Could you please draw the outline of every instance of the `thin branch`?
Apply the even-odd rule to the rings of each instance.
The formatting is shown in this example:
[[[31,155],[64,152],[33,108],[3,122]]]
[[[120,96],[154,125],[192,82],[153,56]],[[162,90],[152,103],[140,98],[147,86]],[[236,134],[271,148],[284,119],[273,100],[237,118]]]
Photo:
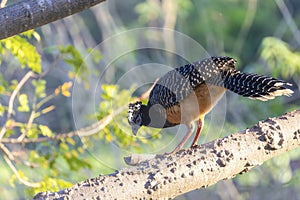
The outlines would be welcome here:
[[[26,73],[26,74],[20,81],[17,85],[13,92],[12,93],[9,100],[7,115],[7,119],[8,121],[11,117],[13,111],[13,107],[14,101],[16,97],[16,96],[19,92],[23,86],[31,77],[35,77],[35,74],[31,71],[30,71]],[[4,125],[1,130],[0,133],[0,141],[4,136],[5,134],[7,129],[6,125]]]
[[[283,16],[291,31],[294,37],[298,44],[299,46],[300,44],[300,32],[288,9],[284,1],[282,0],[276,0],[277,5],[279,8]]]
[[[39,102],[36,104],[36,110],[37,110],[41,107],[46,103],[52,99],[57,96],[55,93],[52,94],[44,98]]]
[[[221,180],[234,178],[236,175],[246,173],[253,168],[274,157],[300,146],[300,109],[275,118],[270,118],[257,124],[251,128],[245,130],[194,148],[184,149],[172,155],[158,155],[154,158],[140,163],[136,166],[131,168],[125,168],[108,175],[103,175],[83,181],[69,188],[56,192],[43,192],[36,195],[33,199],[130,199],[169,199],[193,190],[210,186]]]
[[[18,172],[12,161],[15,160],[14,157],[4,144],[0,143],[0,149],[5,153],[3,154],[2,154],[5,161],[11,169],[15,175],[18,180],[23,184],[29,187],[39,187],[40,185],[40,183],[30,182],[26,180],[23,179]]]
[[[41,184],[36,182],[30,182],[26,180],[23,179],[20,175],[15,167],[9,158],[5,155],[3,155],[4,159],[15,175],[18,180],[23,184],[29,187],[40,187]]]
[[[13,110],[13,104],[16,96],[19,92],[23,86],[31,77],[35,77],[34,73],[31,71],[27,72],[26,74],[20,81],[17,85],[13,92],[12,93],[12,94],[9,101],[8,109],[7,118],[10,118],[12,114]]]
[[[6,7],[5,6],[7,2],[7,0],[2,0],[0,4],[0,8]]]
[[[246,15],[242,26],[238,36],[235,43],[234,48],[234,52],[238,54],[240,53],[245,41],[248,34],[250,28],[253,23],[256,14],[257,6],[257,0],[248,0],[248,7]]]
[[[165,46],[166,49],[171,52],[175,52],[175,44],[174,31],[177,19],[178,5],[179,4],[175,1],[171,0],[165,0],[161,2],[164,15],[164,17],[163,34]],[[174,54],[167,54],[167,60],[169,64],[174,65],[174,57],[173,59]]]
[[[0,149],[7,155],[10,160],[15,160],[14,157],[4,144],[0,143]]]
[[[15,138],[4,138],[0,140],[0,145],[1,143],[6,144],[16,144],[37,143],[50,141],[55,140],[59,140],[67,138],[70,138],[75,136],[78,134],[75,132],[68,132],[70,133],[66,133],[58,134],[54,136],[49,137],[31,138],[25,138],[22,140],[21,141]]]
[[[35,118],[36,113],[35,110],[32,110],[27,123],[26,126],[25,130],[23,131],[22,131],[21,135],[16,139],[20,141],[21,141],[25,138],[28,131],[32,126],[33,122]]]

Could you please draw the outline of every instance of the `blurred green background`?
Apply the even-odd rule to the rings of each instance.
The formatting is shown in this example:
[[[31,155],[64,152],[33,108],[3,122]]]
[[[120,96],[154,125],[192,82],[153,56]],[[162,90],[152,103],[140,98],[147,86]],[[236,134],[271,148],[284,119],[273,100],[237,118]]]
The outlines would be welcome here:
[[[250,127],[259,121],[269,117],[274,117],[299,108],[300,42],[300,2],[296,0],[277,0],[273,1],[241,0],[212,1],[206,0],[129,0],[110,0],[85,11],[14,37],[0,41],[0,135],[1,139],[0,174],[0,199],[30,199],[36,193],[47,190],[56,191],[82,180],[111,172],[124,166],[123,157],[133,153],[162,153],[170,151],[175,147],[186,130],[183,126],[162,130],[142,128],[137,137],[133,137],[126,119],[127,104],[142,95],[158,77],[173,68],[209,56],[228,55],[238,60],[237,68],[242,71],[268,75],[283,79],[293,83],[294,96],[288,98],[282,97],[266,102],[262,102],[244,98],[229,92],[206,118],[204,130],[198,143],[204,143]],[[208,188],[194,191],[175,198],[179,200],[200,199],[300,199],[300,153],[298,148],[271,160],[243,175],[239,175],[233,179],[220,182]],[[8,5],[15,2],[8,0]],[[43,141],[38,139],[49,137]]]

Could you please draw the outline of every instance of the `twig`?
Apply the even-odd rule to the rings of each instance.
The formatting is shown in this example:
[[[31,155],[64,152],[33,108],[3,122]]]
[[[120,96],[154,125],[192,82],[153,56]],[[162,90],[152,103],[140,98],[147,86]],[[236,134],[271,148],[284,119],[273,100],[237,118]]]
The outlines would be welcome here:
[[[30,182],[26,180],[23,179],[19,174],[17,170],[9,158],[5,155],[3,155],[4,159],[11,169],[15,175],[18,180],[23,184],[29,187],[40,187],[41,184],[36,182]]]
[[[7,149],[7,148],[4,144],[0,143],[0,149],[7,155],[10,160],[14,160],[14,156],[10,153],[9,149]]]
[[[257,6],[257,0],[248,0],[248,7],[246,15],[243,23],[238,36],[235,43],[234,48],[234,52],[236,53],[240,53],[247,36],[250,28],[253,23],[256,14]]]
[[[292,17],[284,1],[282,0],[276,0],[277,5],[279,8],[286,22],[291,30],[292,33],[294,37],[298,44],[299,46],[300,44],[300,33],[295,22]]]
[[[31,71],[30,71],[26,73],[26,74],[17,85],[12,94],[9,100],[8,110],[7,115],[7,119],[8,121],[11,117],[13,110],[13,106],[15,98],[18,93],[23,86],[31,77],[35,77],[34,73]],[[0,133],[0,141],[4,136],[5,134],[7,129],[5,125],[4,125],[1,130]]]
[[[7,0],[2,0],[0,4],[0,8],[4,8],[7,2]]]
[[[21,141],[25,138],[28,131],[31,127],[35,118],[35,114],[36,114],[35,110],[32,110],[32,111],[29,118],[25,129],[17,139],[17,140]]]
[[[26,74],[20,81],[17,85],[13,92],[12,93],[12,94],[9,101],[7,117],[10,118],[13,110],[13,104],[16,96],[25,83],[30,79],[28,78],[35,77],[34,73],[31,71],[27,72]]]
[[[41,107],[46,103],[56,96],[58,96],[54,93],[44,98],[39,102],[36,104],[36,110],[37,110]]]
[[[49,137],[31,138],[25,138],[21,141],[16,138],[4,138],[0,140],[0,145],[1,143],[6,144],[16,144],[37,143],[49,141],[54,140],[58,140],[66,138],[70,138],[78,134],[75,132],[68,132],[70,133],[66,133],[58,134],[54,136]]]

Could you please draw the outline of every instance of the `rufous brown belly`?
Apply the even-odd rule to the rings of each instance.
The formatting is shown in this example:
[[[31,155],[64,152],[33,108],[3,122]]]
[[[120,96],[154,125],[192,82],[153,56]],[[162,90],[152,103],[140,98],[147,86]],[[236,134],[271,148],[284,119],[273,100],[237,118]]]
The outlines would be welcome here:
[[[206,114],[211,111],[211,110],[215,105],[222,97],[226,90],[225,88],[213,85],[207,84],[202,84],[196,88],[195,88],[194,92],[190,94],[183,100],[178,104],[167,109],[166,110],[167,119],[170,123],[177,124],[185,124],[190,125],[190,123],[200,118],[203,119]]]

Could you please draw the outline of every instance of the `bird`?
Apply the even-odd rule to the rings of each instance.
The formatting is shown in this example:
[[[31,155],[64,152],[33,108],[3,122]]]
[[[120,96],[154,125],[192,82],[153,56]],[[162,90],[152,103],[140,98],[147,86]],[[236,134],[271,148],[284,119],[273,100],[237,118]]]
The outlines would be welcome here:
[[[133,103],[129,103],[127,119],[132,129],[133,134],[136,135],[140,127],[144,126],[156,128],[166,128],[184,124],[187,126],[188,130],[182,140],[170,154],[174,153],[181,149],[193,132],[193,124],[197,121],[197,129],[191,147],[197,146],[197,142],[204,125],[204,121],[205,115],[211,111],[227,90],[231,91],[242,96],[263,101],[273,99],[277,96],[290,96],[294,93],[290,88],[292,84],[282,80],[267,76],[253,73],[245,73],[240,71],[235,68],[237,61],[233,58],[226,56],[212,56],[193,63],[191,63],[175,68],[158,79],[150,92],[147,105],[145,105],[140,101]]]

